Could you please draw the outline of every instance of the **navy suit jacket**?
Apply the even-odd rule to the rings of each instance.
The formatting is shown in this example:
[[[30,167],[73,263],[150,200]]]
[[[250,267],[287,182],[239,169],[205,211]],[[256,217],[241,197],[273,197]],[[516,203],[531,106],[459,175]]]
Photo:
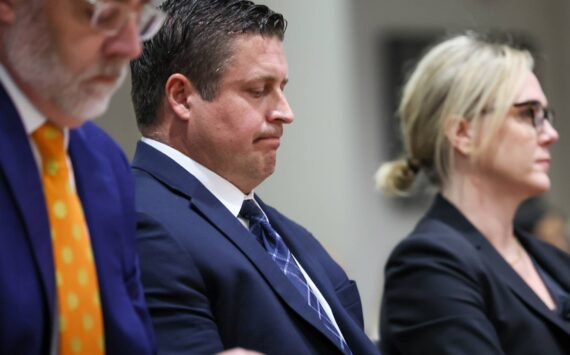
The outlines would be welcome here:
[[[52,249],[48,216],[44,200],[42,183],[23,124],[10,98],[0,84],[0,354],[46,354],[50,351],[56,315],[56,295]],[[135,220],[132,176],[127,161],[119,147],[105,134],[90,122],[80,128],[71,130],[69,141],[69,156],[72,161],[78,193],[83,207],[91,238],[101,296],[107,354],[144,354],[153,352],[152,326],[144,303],[135,245]]]
[[[141,258],[142,280],[157,339],[157,346],[160,354],[211,354],[226,348],[239,347],[260,351],[267,354],[342,354],[337,345],[314,312],[256,239],[197,179],[168,157],[145,143],[139,142],[133,163],[136,188],[136,207],[138,215],[138,248]],[[347,342],[354,354],[376,354],[377,350],[364,333],[360,298],[356,285],[330,257],[314,237],[306,230],[256,198],[271,222],[326,299]]]
[[[427,215],[420,221],[411,235],[399,244],[390,257],[387,263],[384,295],[381,314],[381,337],[383,349],[386,354],[465,354],[561,355],[570,353],[570,304],[559,306],[567,311],[565,315],[550,310],[477,229],[450,203],[439,194]],[[517,236],[525,249],[544,270],[568,292],[570,288],[570,256],[530,236],[517,232]]]

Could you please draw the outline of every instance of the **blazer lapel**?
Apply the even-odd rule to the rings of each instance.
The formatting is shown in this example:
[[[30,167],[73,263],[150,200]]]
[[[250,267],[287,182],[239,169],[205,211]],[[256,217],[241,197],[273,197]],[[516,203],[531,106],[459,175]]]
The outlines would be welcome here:
[[[292,253],[316,286],[329,305],[339,327],[346,322],[347,313],[339,311],[343,308],[339,303],[333,285],[324,281],[329,280],[326,272],[316,260],[308,254],[306,249],[299,242],[300,235],[307,232],[293,229],[291,224],[283,223],[283,218],[277,218],[263,201],[256,195],[256,200],[267,215],[273,228],[276,230],[285,241]],[[308,313],[306,319],[312,323],[319,331],[333,342],[341,351],[338,341],[324,325],[322,321],[316,316],[316,312],[308,306],[307,302],[303,302],[304,310]],[[349,327],[342,327],[341,331],[347,342],[349,341],[346,332]]]
[[[246,228],[240,223],[238,219],[234,216],[193,176],[171,159],[155,149],[139,141],[133,164],[133,168],[139,168],[149,173],[159,180],[188,197],[190,201],[190,207],[213,225],[226,238],[236,246],[255,267],[276,293],[291,309],[316,328],[336,345],[336,341],[304,299],[300,297],[299,293],[275,263]]]
[[[557,250],[549,250],[546,248],[555,248],[550,246],[540,245],[538,244],[543,243],[537,240],[534,236],[526,235],[524,232],[519,234],[521,243],[538,264],[568,293],[570,293],[570,276],[568,272],[570,269],[570,262],[568,256],[561,251]],[[544,314],[555,323],[558,325],[570,336],[570,327],[567,320],[563,319],[559,313],[559,310],[555,311],[547,310]],[[564,309],[565,305],[557,305]]]
[[[0,167],[10,187],[19,212],[25,225],[27,232],[26,237],[33,252],[37,269],[40,275],[47,300],[47,307],[51,319],[53,319],[55,304],[55,281],[51,240],[49,224],[42,184],[26,133],[18,113],[4,89],[0,84]]]
[[[480,250],[482,257],[490,267],[514,293],[524,303],[542,317],[556,325],[568,333],[569,330],[557,312],[550,310],[538,296],[499,254],[492,245],[488,244],[483,246]]]
[[[552,278],[558,282],[566,291],[570,293],[570,273],[567,271],[570,270],[570,259],[567,254],[550,246],[541,245],[544,243],[539,241],[533,236],[521,231],[516,231],[520,236],[521,243]],[[546,249],[551,247],[553,250]]]
[[[113,168],[106,159],[99,159],[99,154],[94,151],[86,137],[84,128],[70,130],[69,155],[72,162],[77,192],[80,199],[88,228],[97,272],[99,286],[103,307],[106,308],[113,303],[112,300],[107,299],[108,281],[112,276],[117,274],[116,270],[121,270],[120,258],[110,257],[115,250],[114,246],[118,245],[123,238],[120,234],[130,216],[125,216],[119,196],[123,196],[116,183]],[[134,234],[134,219],[132,229]],[[91,122],[84,125],[91,125]]]
[[[430,216],[440,219],[445,223],[460,231],[459,235],[467,238],[480,253],[481,257],[493,272],[500,277],[503,283],[507,285],[519,299],[543,318],[555,324],[568,333],[569,329],[557,313],[550,310],[544,303],[496,250],[484,236],[452,205],[440,195],[435,200]],[[532,257],[536,257],[541,261],[549,258],[547,257],[541,257],[542,252],[538,253],[536,248],[526,249]],[[525,247],[530,244],[523,238],[520,240]]]

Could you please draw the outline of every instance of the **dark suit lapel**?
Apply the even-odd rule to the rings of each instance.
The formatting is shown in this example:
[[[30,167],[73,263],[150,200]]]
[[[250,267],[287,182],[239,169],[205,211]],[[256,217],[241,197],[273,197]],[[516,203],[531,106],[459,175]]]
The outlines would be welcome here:
[[[99,228],[105,228],[104,224],[100,223],[100,213],[113,206],[107,206],[114,201],[104,198],[108,194],[105,187],[100,183],[110,177],[100,176],[100,174],[109,173],[110,169],[102,169],[90,148],[80,129],[70,130],[68,153],[73,167],[76,189],[79,196],[89,231],[92,246],[93,250],[98,243],[98,236],[102,234]],[[100,202],[105,201],[105,203]]]
[[[333,286],[328,281],[329,279],[325,271],[322,267],[308,252],[304,246],[300,243],[302,234],[307,234],[302,230],[294,228],[292,224],[288,223],[283,223],[283,219],[278,217],[273,214],[271,209],[266,206],[263,201],[256,196],[256,200],[267,215],[273,228],[276,230],[285,241],[292,253],[321,293],[331,308],[336,321],[348,343],[347,332],[350,327],[342,327],[342,324],[346,324],[348,316],[339,302]],[[308,306],[306,302],[303,302],[306,307],[308,312],[314,315],[312,324],[317,328],[326,336],[338,347],[338,342],[330,332],[325,327],[322,321],[315,315],[316,313]]]
[[[535,259],[546,272],[561,285],[563,289],[570,293],[570,265],[570,259],[567,254],[537,239],[537,238],[522,231],[517,231],[521,243],[524,247]]]
[[[118,190],[117,181],[112,167],[107,159],[100,159],[93,142],[89,142],[85,136],[84,128],[70,130],[70,137],[68,150],[74,173],[77,192],[80,199],[88,228],[96,267],[103,309],[108,314],[108,307],[114,303],[109,297],[107,292],[110,288],[109,281],[115,275],[119,275],[123,266],[120,263],[122,257],[115,257],[114,253],[121,253],[113,246],[121,246],[120,241],[124,238],[121,233],[128,217],[124,215],[122,202],[118,197],[123,195]],[[91,122],[84,125],[92,125]],[[134,224],[132,228],[134,234]]]
[[[52,248],[49,224],[42,184],[26,133],[21,120],[13,104],[1,85],[0,86],[0,167],[10,187],[20,215],[27,231],[26,238],[33,252],[37,269],[40,275],[47,300],[47,307],[51,319],[53,319],[55,302],[55,290]]]
[[[335,340],[326,329],[316,314],[307,303],[267,253],[256,240],[254,236],[240,223],[238,219],[229,212],[226,207],[210,193],[198,180],[170,158],[146,144],[139,141],[133,162],[133,168],[142,169],[167,185],[189,198],[191,208],[212,224],[226,238],[235,245],[256,268],[262,276],[275,291],[278,296],[296,313],[319,330],[336,344]]]
[[[552,278],[568,293],[570,293],[570,273],[567,271],[570,270],[570,259],[567,254],[549,245],[540,245],[544,243],[538,240],[533,236],[521,233],[519,238],[522,244],[528,252],[548,275]],[[567,320],[561,319],[560,310],[553,311],[547,310],[545,315],[564,330],[570,336],[570,327]],[[564,307],[564,305],[557,305],[560,307]]]
[[[490,267],[515,294],[524,303],[542,317],[555,324],[568,333],[569,329],[564,323],[557,312],[550,310],[536,294],[510,266],[490,244],[484,246],[480,249],[482,257]],[[529,250],[529,254],[533,254]]]
[[[435,218],[443,219],[443,222],[461,231],[460,235],[468,239],[480,253],[482,259],[489,267],[513,292],[524,303],[542,317],[558,326],[568,333],[569,330],[557,313],[550,310],[508,263],[504,259],[481,233],[453,206],[439,195],[434,204],[435,208],[431,211],[437,211],[435,214],[439,215]],[[530,255],[535,257],[536,248],[531,250],[527,249]],[[523,245],[527,244],[523,240]]]

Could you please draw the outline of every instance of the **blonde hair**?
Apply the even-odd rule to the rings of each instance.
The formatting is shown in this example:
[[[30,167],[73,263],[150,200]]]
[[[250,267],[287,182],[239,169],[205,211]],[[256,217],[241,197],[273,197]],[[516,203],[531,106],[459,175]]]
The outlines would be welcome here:
[[[423,170],[432,183],[440,187],[446,182],[449,172],[453,168],[452,153],[444,132],[444,127],[453,120],[462,119],[469,121],[476,127],[480,125],[482,117],[492,122],[481,143],[472,154],[472,158],[476,158],[493,141],[525,79],[524,71],[533,69],[533,58],[527,50],[520,50],[506,44],[492,43],[473,33],[468,33],[450,38],[436,45],[422,57],[404,87],[398,112],[404,144],[404,151],[401,159],[382,164],[376,174],[377,187],[389,195],[407,195],[419,171]]]

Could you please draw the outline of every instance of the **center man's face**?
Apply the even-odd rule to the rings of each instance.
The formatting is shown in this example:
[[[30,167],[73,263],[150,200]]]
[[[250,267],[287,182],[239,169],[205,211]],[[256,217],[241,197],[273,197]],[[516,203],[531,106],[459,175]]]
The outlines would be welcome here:
[[[6,28],[2,38],[6,51],[8,65],[26,94],[39,97],[67,115],[82,121],[96,117],[105,111],[113,94],[120,85],[125,76],[127,62],[136,56],[128,53],[113,52],[106,49],[114,39],[106,38],[104,34],[98,33],[91,28],[89,22],[93,7],[84,0],[48,0],[40,1],[34,0],[16,9],[15,21]],[[136,47],[141,45],[135,37]]]
[[[283,91],[287,82],[288,68],[282,41],[274,37],[263,37],[259,35],[245,35],[235,39],[232,57],[221,80],[218,95],[210,102],[199,99],[191,108],[192,118],[188,128],[189,153],[192,158],[231,182],[243,192],[248,193],[272,173],[275,168],[277,151],[283,131],[283,125],[293,122],[293,115]]]

